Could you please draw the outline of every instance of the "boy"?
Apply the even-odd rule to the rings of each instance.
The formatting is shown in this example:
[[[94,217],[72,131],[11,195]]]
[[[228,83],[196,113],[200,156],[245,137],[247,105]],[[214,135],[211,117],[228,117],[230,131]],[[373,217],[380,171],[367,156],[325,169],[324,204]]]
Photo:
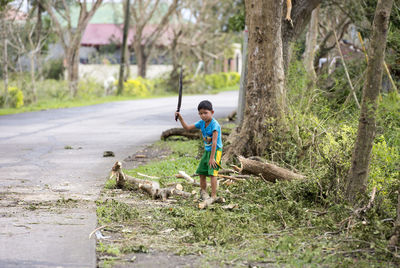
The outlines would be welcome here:
[[[199,102],[198,110],[201,120],[192,125],[187,125],[179,112],[175,112],[175,116],[178,116],[181,124],[185,130],[190,130],[196,128],[201,130],[205,147],[205,151],[201,159],[196,172],[200,177],[201,197],[203,200],[208,199],[206,177],[209,176],[211,181],[211,197],[215,199],[216,198],[217,184],[217,177],[222,154],[221,128],[218,122],[213,117],[214,111],[211,102],[207,100]]]

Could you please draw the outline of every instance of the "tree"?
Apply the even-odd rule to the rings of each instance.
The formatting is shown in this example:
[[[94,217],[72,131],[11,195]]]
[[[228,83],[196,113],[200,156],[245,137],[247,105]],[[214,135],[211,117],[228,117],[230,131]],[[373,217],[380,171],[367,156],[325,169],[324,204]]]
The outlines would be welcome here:
[[[225,160],[229,160],[233,155],[263,155],[277,133],[277,129],[281,124],[284,116],[285,104],[284,76],[282,46],[282,1],[268,0],[257,1],[255,0],[245,1],[246,9],[246,24],[248,28],[249,39],[248,42],[248,69],[245,112],[242,126],[233,137],[231,144],[228,148],[225,154]]]
[[[125,7],[124,23],[123,30],[123,40],[121,50],[121,58],[119,75],[118,88],[117,95],[121,95],[123,91],[124,70],[124,68],[126,64],[125,60],[129,62],[129,56],[126,60],[127,45],[129,22],[130,14],[129,16],[130,4],[130,0],[126,0]],[[128,64],[127,69],[130,68]]]
[[[150,0],[145,1],[141,0],[135,0],[131,6],[132,22],[134,26],[134,34],[133,47],[134,49],[138,67],[138,76],[146,77],[146,72],[147,62],[158,39],[167,28],[170,17],[177,7],[179,0],[173,0],[168,6],[167,11],[163,14],[155,27],[151,32],[147,33],[144,32],[146,25],[147,27],[153,18],[154,21],[155,15],[159,15],[161,5],[166,3],[159,0],[154,1]]]
[[[366,81],[364,85],[361,110],[358,129],[357,136],[351,162],[351,167],[349,172],[346,192],[346,196],[349,201],[353,203],[358,199],[358,196],[364,194],[366,190],[370,159],[376,127],[375,122],[377,104],[377,100],[380,90],[382,78],[382,73],[387,37],[390,14],[393,3],[393,0],[379,0],[376,9],[372,28],[372,32],[371,44],[369,50],[369,59],[367,69]]]
[[[292,8],[290,14],[291,14],[292,24],[284,17],[282,17],[282,45],[283,53],[284,67],[285,71],[287,70],[289,65],[291,53],[290,47],[292,42],[296,40],[304,30],[310,21],[311,15],[313,11],[323,0],[298,0],[296,1],[292,1]],[[285,8],[284,12],[286,13],[287,4],[283,7]]]
[[[80,1],[76,1],[75,4],[79,6],[80,11],[76,28],[73,28],[73,23],[71,20],[71,15],[69,1],[61,0],[56,0],[52,2],[48,0],[39,0],[39,1],[43,8],[47,11],[51,18],[52,22],[59,37],[64,50],[64,59],[67,70],[67,78],[69,82],[69,87],[71,96],[75,97],[77,93],[77,89],[79,78],[79,52],[82,36],[87,25],[94,14],[101,4],[103,0],[95,0],[89,6],[86,0]],[[62,26],[60,17],[67,22],[66,28]],[[92,7],[88,10],[88,6]],[[56,15],[57,12],[59,16]]]

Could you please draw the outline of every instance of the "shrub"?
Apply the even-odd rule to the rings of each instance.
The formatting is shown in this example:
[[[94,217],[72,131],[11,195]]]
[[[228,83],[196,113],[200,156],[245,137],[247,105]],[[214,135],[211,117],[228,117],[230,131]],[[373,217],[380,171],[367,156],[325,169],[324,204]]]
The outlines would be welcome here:
[[[142,82],[143,77],[142,79],[133,79],[127,80],[124,84],[123,95],[132,96],[137,96],[141,97],[148,96],[150,92],[149,91],[149,90],[144,82]]]
[[[92,79],[88,79],[86,80],[82,80],[79,82],[78,89],[78,93],[77,93],[79,97],[89,97],[93,96],[94,97],[98,97],[102,96],[104,91],[102,85],[101,85],[94,80]]]
[[[19,108],[23,106],[24,104],[24,95],[22,91],[19,88],[15,87],[9,87],[8,90],[9,99],[8,100],[9,105],[14,108]]]
[[[239,84],[240,80],[240,76],[239,73],[235,72],[232,72],[228,73],[229,77],[228,84],[228,86],[234,86],[238,84]]]
[[[53,79],[60,80],[63,76],[64,68],[63,63],[63,59],[54,59],[46,62],[43,69],[43,77],[46,79]]]

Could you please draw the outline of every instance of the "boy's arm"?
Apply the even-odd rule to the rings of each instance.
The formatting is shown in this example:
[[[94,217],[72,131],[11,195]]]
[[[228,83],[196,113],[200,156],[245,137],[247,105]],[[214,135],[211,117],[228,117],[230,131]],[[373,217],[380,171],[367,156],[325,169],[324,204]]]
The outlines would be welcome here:
[[[218,165],[216,161],[215,160],[216,146],[217,148],[218,131],[216,130],[213,131],[212,140],[212,147],[209,162],[209,166],[214,169],[218,167]]]
[[[196,128],[194,124],[193,125],[189,125],[185,122],[183,118],[179,112],[177,112],[176,111],[175,116],[178,116],[178,118],[182,126],[185,130],[190,130]]]

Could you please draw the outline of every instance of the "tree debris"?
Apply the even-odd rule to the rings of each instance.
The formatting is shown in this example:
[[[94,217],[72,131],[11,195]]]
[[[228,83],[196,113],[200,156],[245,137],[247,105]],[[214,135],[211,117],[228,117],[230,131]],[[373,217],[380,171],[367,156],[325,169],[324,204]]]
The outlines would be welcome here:
[[[246,172],[258,176],[262,176],[265,180],[273,182],[277,180],[283,180],[304,179],[305,176],[295,173],[291,171],[270,163],[266,163],[258,161],[247,159],[242,156],[239,156],[239,160],[241,164],[241,168],[239,168],[240,172]]]
[[[132,185],[144,191],[148,194],[154,199],[160,199],[164,201],[172,195],[176,195],[181,196],[186,198],[192,196],[192,194],[184,191],[182,185],[178,184],[175,184],[169,187],[165,188],[160,188],[160,184],[157,182],[139,179],[129,176],[124,174],[122,170],[122,166],[121,162],[116,162],[112,168],[112,172],[111,177],[115,176],[117,188],[126,188],[127,184]]]

